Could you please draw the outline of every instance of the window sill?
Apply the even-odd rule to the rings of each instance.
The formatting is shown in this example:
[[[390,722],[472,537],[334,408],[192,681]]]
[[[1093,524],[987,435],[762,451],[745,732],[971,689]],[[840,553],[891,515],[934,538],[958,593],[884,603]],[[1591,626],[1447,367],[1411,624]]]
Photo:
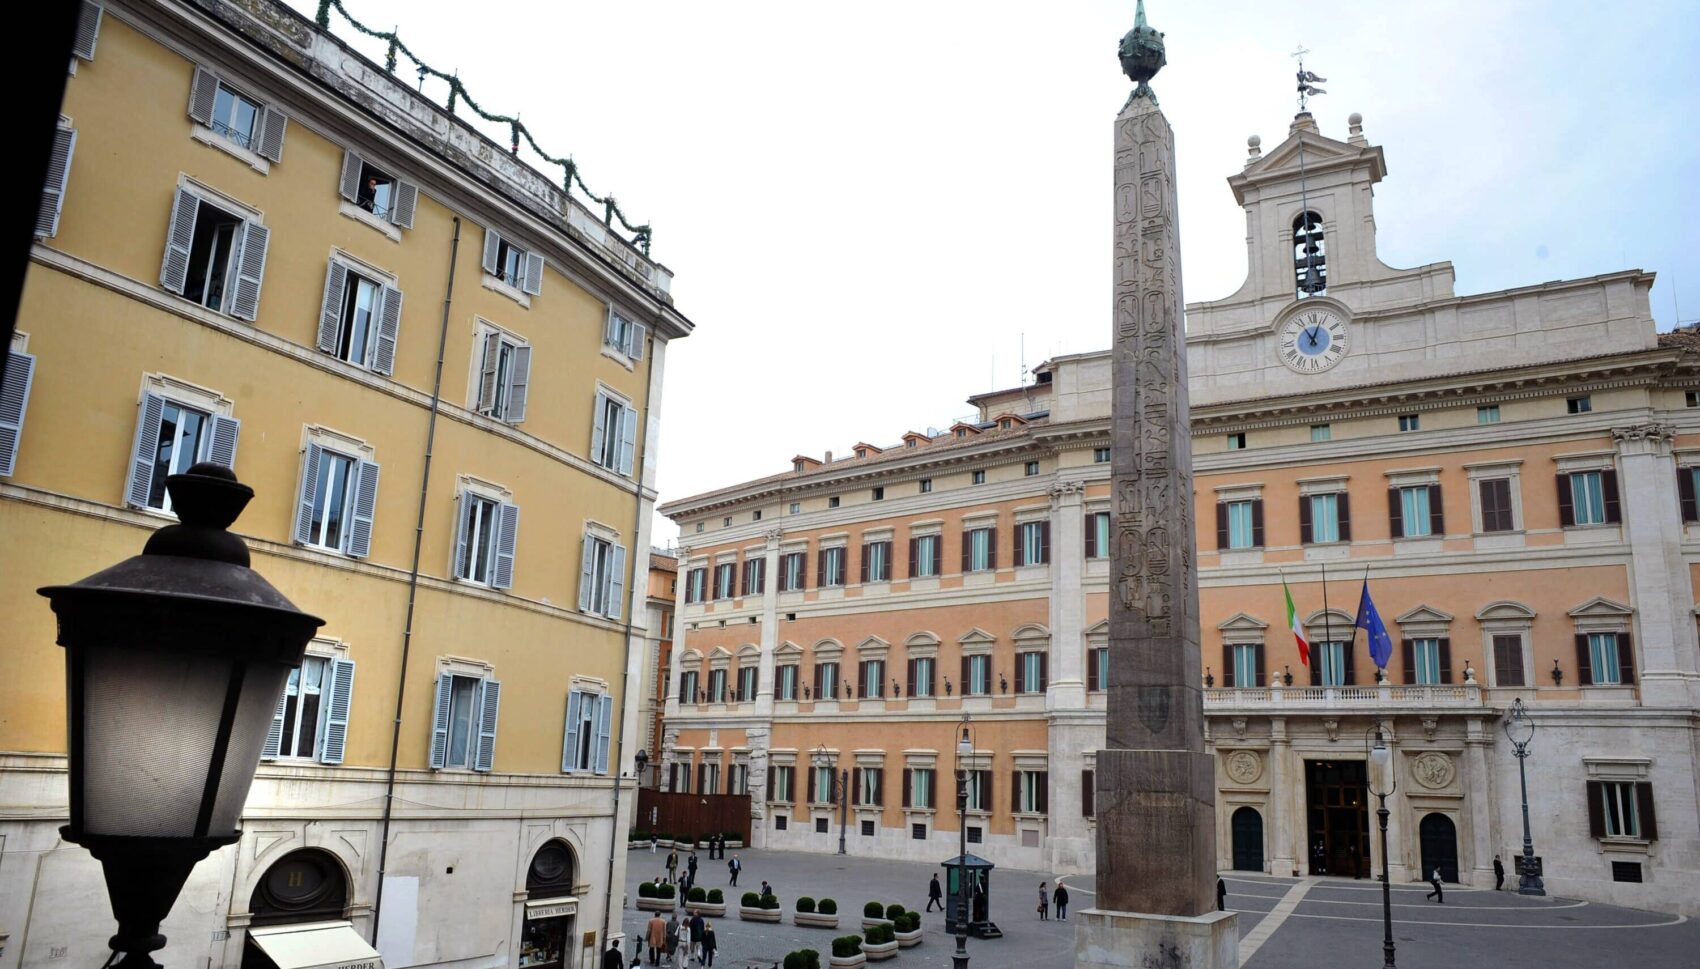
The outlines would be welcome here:
[[[635,365],[628,355],[605,343],[601,347],[601,352],[603,356],[615,361],[629,371],[635,371]]]
[[[1486,550],[1525,547],[1525,533],[1520,529],[1494,532],[1478,532],[1474,537],[1474,544],[1477,550]]]
[[[249,149],[239,145],[227,137],[197,123],[191,122],[190,137],[194,140],[213,148],[220,150],[243,162],[255,171],[263,175],[269,174],[270,161]]]
[[[1609,851],[1647,855],[1651,854],[1652,842],[1646,839],[1610,836],[1606,836],[1598,839],[1598,851],[1603,852]]]
[[[1042,822],[1048,819],[1048,814],[1039,812],[1027,811],[1015,812],[1012,816],[1015,821]]]
[[[496,292],[509,298],[523,307],[529,309],[531,304],[530,297],[521,290],[486,272],[482,277],[481,281],[484,288]]]
[[[1219,552],[1219,566],[1226,567],[1249,566],[1262,564],[1264,557],[1263,549],[1252,547],[1241,549],[1224,549]]]
[[[400,229],[385,219],[353,203],[343,200],[339,206],[339,213],[343,216],[365,225],[383,234],[393,242],[398,243],[402,240]]]
[[[984,587],[993,585],[996,581],[996,572],[991,570],[980,570],[964,573],[962,577],[963,587],[968,588]]]
[[[1348,559],[1350,555],[1350,542],[1331,542],[1329,543],[1314,543],[1304,547],[1304,560],[1309,561],[1335,561]]]
[[[1621,541],[1622,530],[1619,523],[1602,523],[1598,524],[1575,525],[1562,528],[1565,545],[1592,545],[1611,544]]]
[[[1393,541],[1395,555],[1412,555],[1435,554],[1444,550],[1444,537],[1431,535],[1395,538]]]

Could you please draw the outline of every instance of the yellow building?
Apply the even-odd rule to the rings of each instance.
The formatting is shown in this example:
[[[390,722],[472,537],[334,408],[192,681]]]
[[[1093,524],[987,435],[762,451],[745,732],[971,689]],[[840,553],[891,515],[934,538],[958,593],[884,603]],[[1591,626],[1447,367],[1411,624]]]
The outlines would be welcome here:
[[[100,869],[83,850],[58,840],[67,810],[63,654],[39,586],[74,580],[137,552],[151,530],[172,519],[162,482],[200,459],[228,464],[258,495],[237,524],[260,572],[302,608],[328,620],[282,699],[237,843],[200,864],[165,927],[171,965],[241,965],[251,926],[346,918],[393,966],[579,966],[599,954],[624,878],[623,830],[630,805],[645,614],[629,602],[647,577],[660,384],[668,342],[692,331],[668,295],[671,273],[534,168],[286,6],[260,0],[212,5],[121,0],[90,9],[63,108],[59,163],[48,186],[0,404],[0,534],[12,553],[0,581],[7,672],[0,695],[0,967],[99,963],[106,954]]]
[[[1553,893],[1695,914],[1700,900],[1700,826],[1695,795],[1700,749],[1700,665],[1694,589],[1700,562],[1700,361],[1694,333],[1656,335],[1648,300],[1652,275],[1632,270],[1461,297],[1449,263],[1395,269],[1376,257],[1373,199],[1388,166],[1355,114],[1344,140],[1323,135],[1304,113],[1266,155],[1257,139],[1229,185],[1248,218],[1247,282],[1232,296],[1187,306],[1206,730],[1218,762],[1219,867],[1364,877],[1383,863],[1372,833],[1365,738],[1381,721],[1397,771],[1387,860],[1394,879],[1443,878],[1491,888],[1496,855],[1510,871],[1524,841],[1517,764],[1501,728],[1508,708],[1522,698],[1538,726],[1528,766],[1533,842]],[[1109,353],[1062,356],[1038,366],[1034,384],[970,398],[976,417],[822,460],[797,456],[788,471],[664,504],[681,529],[679,630],[664,730],[662,782],[677,791],[752,793],[756,845],[836,851],[839,822],[832,775],[847,771],[849,847],[855,853],[932,862],[953,855],[964,822],[970,849],[1003,865],[1062,874],[1094,868],[1094,752],[1103,746],[1111,556]],[[1364,577],[1395,644],[1382,681],[1354,624]],[[1284,578],[1315,656],[1304,666],[1286,616]],[[956,814],[957,769],[967,770],[967,819]],[[965,764],[954,755],[964,717],[974,748]]]

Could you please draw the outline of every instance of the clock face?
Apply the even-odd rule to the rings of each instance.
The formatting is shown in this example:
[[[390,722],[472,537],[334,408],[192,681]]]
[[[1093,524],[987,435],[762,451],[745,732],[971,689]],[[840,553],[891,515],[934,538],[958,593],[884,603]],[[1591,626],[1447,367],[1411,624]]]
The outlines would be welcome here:
[[[1333,367],[1347,353],[1349,333],[1345,320],[1332,310],[1320,308],[1301,310],[1283,324],[1278,335],[1277,351],[1282,363],[1298,373],[1320,373]]]

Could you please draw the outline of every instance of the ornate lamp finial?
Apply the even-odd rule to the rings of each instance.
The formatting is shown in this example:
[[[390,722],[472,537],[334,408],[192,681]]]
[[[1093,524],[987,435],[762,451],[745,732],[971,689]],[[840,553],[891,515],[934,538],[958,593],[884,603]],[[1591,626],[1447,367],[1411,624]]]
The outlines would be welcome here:
[[[1129,100],[1143,96],[1149,98],[1155,103],[1155,95],[1147,82],[1166,64],[1163,34],[1151,28],[1148,24],[1142,0],[1138,0],[1135,25],[1120,41],[1118,53],[1124,73],[1137,84]]]

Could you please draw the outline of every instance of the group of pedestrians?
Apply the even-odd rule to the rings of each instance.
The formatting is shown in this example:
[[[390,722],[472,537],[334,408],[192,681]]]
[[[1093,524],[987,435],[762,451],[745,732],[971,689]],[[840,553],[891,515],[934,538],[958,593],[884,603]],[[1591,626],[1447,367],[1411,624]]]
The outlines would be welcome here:
[[[648,966],[686,969],[694,958],[701,967],[712,967],[718,944],[713,923],[704,919],[700,913],[693,910],[687,920],[681,921],[676,911],[665,921],[658,912],[647,923],[644,941],[648,946]],[[637,952],[634,952],[632,966],[638,966]],[[609,964],[607,969],[618,969],[618,962]],[[617,953],[618,947],[610,947]]]
[[[665,863],[667,872],[660,880],[660,884],[675,884],[679,886],[680,897],[686,896],[697,881],[699,864],[697,852],[693,849],[685,858],[685,871],[683,875],[679,875],[680,857],[677,850],[670,850]],[[737,855],[733,855],[727,861],[730,886],[736,887],[743,865]],[[720,838],[718,847],[711,841],[709,859],[725,858],[724,838]]]
[[[1042,882],[1039,887],[1037,912],[1041,921],[1050,920],[1050,910],[1054,903],[1057,920],[1066,920],[1067,907],[1069,903],[1069,894],[1063,882],[1059,879],[1054,886],[1054,890],[1047,892],[1046,883]]]

